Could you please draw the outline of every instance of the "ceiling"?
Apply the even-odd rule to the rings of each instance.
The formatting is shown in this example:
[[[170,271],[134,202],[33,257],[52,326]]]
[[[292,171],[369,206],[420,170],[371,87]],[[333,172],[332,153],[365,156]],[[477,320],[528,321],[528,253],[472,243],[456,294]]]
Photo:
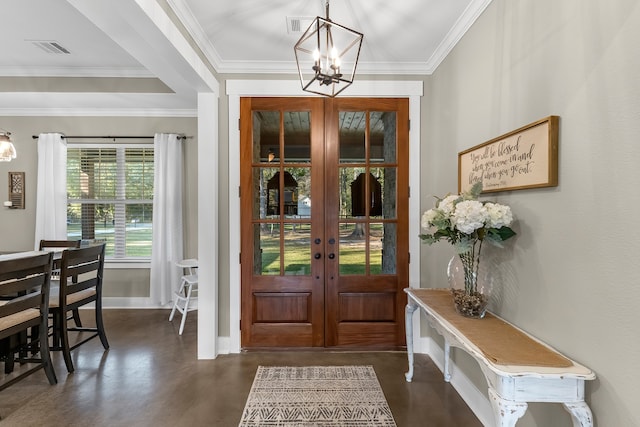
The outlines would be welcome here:
[[[3,18],[3,36],[0,59],[0,115],[28,114],[32,112],[65,114],[79,109],[100,114],[107,110],[135,110],[147,113],[193,111],[196,107],[196,93],[216,90],[215,74],[262,73],[294,75],[297,71],[293,46],[314,17],[325,15],[325,0],[55,0],[0,0],[0,12]],[[363,33],[364,38],[357,73],[377,75],[427,75],[432,73],[492,0],[333,0],[330,4],[330,17],[333,21]],[[301,31],[292,31],[290,22],[298,20]],[[50,48],[68,50],[68,53],[50,53]],[[194,53],[194,45],[201,53]]]

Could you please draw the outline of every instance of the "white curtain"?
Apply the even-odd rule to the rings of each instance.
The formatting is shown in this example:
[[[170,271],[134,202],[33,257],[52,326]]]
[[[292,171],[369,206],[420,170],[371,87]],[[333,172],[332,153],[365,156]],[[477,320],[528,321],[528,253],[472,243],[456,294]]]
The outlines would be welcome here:
[[[174,293],[179,287],[180,270],[176,267],[175,263],[183,258],[182,190],[183,176],[183,171],[182,141],[177,134],[156,134],[154,140],[154,182],[152,252],[150,279],[151,283],[150,295],[153,302],[164,305],[171,301]]]
[[[67,144],[61,133],[44,133],[39,135],[37,146],[38,160],[36,202],[35,248],[37,251],[41,239],[56,240],[67,240],[67,203],[66,180]]]

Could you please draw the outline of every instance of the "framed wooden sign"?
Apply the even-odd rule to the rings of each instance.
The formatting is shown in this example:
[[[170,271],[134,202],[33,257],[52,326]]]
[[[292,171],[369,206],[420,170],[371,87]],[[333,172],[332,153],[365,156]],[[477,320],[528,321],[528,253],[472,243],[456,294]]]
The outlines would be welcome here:
[[[558,186],[558,116],[550,116],[471,148],[458,153],[458,189],[459,193],[466,191],[476,182],[483,181],[483,193],[545,187]]]
[[[9,172],[8,180],[9,188],[8,187],[9,202],[12,202],[7,206],[14,209],[25,209],[25,172]]]

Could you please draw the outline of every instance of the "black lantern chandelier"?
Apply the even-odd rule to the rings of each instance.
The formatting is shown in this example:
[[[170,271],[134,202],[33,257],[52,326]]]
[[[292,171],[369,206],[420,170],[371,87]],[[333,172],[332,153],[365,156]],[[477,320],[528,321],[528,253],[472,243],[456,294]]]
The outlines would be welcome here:
[[[363,34],[331,21],[329,17],[329,0],[326,0],[326,18],[317,17],[294,46],[298,70],[303,90],[325,96],[334,97],[353,83],[363,37]]]

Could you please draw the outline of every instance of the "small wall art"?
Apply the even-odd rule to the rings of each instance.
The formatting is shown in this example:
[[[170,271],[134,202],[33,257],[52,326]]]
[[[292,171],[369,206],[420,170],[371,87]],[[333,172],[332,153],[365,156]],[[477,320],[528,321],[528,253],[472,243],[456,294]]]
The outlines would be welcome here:
[[[9,172],[8,181],[8,194],[9,198],[8,202],[5,202],[5,206],[14,209],[25,209],[25,195],[24,191],[25,187],[25,172]]]

